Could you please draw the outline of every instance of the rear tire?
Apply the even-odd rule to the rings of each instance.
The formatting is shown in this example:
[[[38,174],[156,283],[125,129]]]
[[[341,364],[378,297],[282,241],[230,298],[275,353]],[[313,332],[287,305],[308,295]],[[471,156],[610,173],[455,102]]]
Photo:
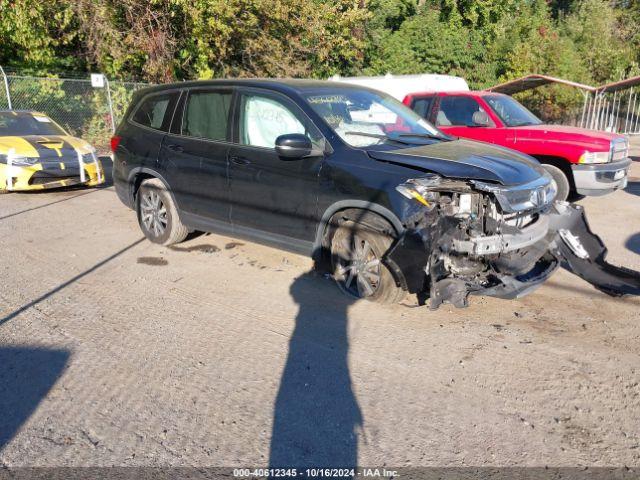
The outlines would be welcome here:
[[[351,221],[344,221],[335,232],[331,241],[331,253],[333,276],[340,289],[349,296],[384,304],[398,303],[405,297],[406,293],[403,289],[397,286],[394,278],[389,269],[382,263],[381,259],[393,242],[393,238],[364,225]]]
[[[563,171],[559,168],[553,165],[547,164],[542,164],[542,166],[552,177],[555,183],[557,192],[556,196],[556,200],[566,201],[568,199],[571,192],[571,189],[569,180]]]
[[[187,236],[189,231],[180,220],[176,206],[171,196],[164,185],[158,178],[144,180],[139,188],[137,196],[137,206],[138,220],[140,227],[147,239],[152,242],[167,246],[183,241]]]

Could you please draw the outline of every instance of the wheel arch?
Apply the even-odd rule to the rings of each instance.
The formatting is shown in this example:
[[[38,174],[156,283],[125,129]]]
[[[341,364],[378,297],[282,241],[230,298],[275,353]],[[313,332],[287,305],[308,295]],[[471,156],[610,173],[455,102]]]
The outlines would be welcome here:
[[[358,200],[344,200],[335,203],[328,207],[323,214],[317,229],[312,255],[317,269],[327,272],[331,272],[330,245],[331,233],[337,227],[339,218],[352,220],[364,224],[381,231],[386,227],[390,227],[395,238],[399,238],[406,229],[395,214],[384,206],[370,202]],[[405,285],[404,278],[395,278],[400,285]],[[402,276],[400,272],[394,270],[394,277]]]
[[[343,200],[334,203],[325,210],[322,216],[318,226],[314,243],[314,252],[318,249],[323,247],[323,243],[328,232],[328,227],[331,227],[332,219],[341,213],[354,221],[358,221],[365,218],[367,214],[374,214],[389,224],[394,230],[397,237],[404,231],[404,227],[402,223],[396,215],[386,207],[375,203],[359,200]],[[349,216],[356,212],[364,212],[359,219],[356,213],[356,218]],[[377,225],[370,225],[374,227]]]
[[[179,207],[174,194],[167,181],[158,171],[145,167],[138,167],[131,170],[128,181],[130,191],[130,195],[134,206],[136,201],[137,193],[142,182],[147,179],[151,178],[155,178],[161,181],[165,187],[175,205],[177,210],[180,211]]]
[[[542,164],[548,164],[554,166],[558,168],[564,173],[568,180],[571,191],[575,191],[575,184],[573,176],[573,172],[571,168],[571,164],[568,159],[559,156],[547,155],[531,155],[535,158]]]
[[[137,193],[142,182],[147,179],[154,178],[159,180],[163,183],[175,206],[178,217],[184,223],[182,211],[168,182],[160,173],[152,169],[144,167],[138,167],[131,170],[128,182],[130,190],[130,197],[132,201],[133,209],[136,211],[136,215],[139,215],[139,210],[137,202]]]

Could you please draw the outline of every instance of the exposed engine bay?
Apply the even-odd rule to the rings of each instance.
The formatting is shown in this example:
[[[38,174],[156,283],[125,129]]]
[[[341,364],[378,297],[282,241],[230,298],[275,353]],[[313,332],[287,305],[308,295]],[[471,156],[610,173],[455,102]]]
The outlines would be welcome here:
[[[548,182],[511,189],[475,181],[452,180],[434,175],[400,185],[397,190],[407,197],[416,199],[414,211],[408,212],[404,220],[406,231],[384,257],[391,270],[403,271],[408,291],[417,294],[423,304],[429,299],[430,308],[435,309],[445,302],[458,307],[467,307],[469,295],[476,294],[508,298],[522,297],[540,286],[559,266],[563,266],[609,295],[640,294],[640,273],[611,265],[605,261],[607,250],[600,238],[591,232],[582,207],[564,202],[552,202],[555,192]],[[419,250],[425,258],[419,268],[411,270],[411,264],[415,265]]]

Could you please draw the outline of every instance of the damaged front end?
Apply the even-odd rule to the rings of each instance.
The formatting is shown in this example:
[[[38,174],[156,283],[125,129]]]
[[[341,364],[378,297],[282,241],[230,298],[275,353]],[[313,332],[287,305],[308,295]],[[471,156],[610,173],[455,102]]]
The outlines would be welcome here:
[[[563,266],[609,295],[640,294],[640,273],[608,264],[605,260],[607,251],[600,238],[591,232],[581,207],[562,202],[554,202],[555,191],[549,179],[543,176],[530,183],[513,187],[481,182],[447,179],[437,175],[430,175],[400,184],[396,189],[406,197],[413,199],[404,219],[406,230],[387,253],[384,260],[391,270],[402,276],[410,293],[416,293],[423,304],[429,299],[431,308],[435,309],[445,302],[465,308],[470,294],[494,296],[508,299],[521,297],[530,293],[543,283],[559,266]]]

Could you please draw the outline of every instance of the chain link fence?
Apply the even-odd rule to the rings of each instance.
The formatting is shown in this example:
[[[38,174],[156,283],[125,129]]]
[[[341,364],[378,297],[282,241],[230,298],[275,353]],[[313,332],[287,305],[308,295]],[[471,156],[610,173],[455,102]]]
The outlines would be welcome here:
[[[0,109],[34,110],[48,115],[72,135],[84,139],[96,147],[100,154],[109,152],[109,141],[113,132],[112,124],[118,125],[135,91],[149,85],[144,83],[112,81],[105,81],[102,88],[93,87],[90,79],[55,78],[26,76],[9,73],[5,74],[0,69]]]

